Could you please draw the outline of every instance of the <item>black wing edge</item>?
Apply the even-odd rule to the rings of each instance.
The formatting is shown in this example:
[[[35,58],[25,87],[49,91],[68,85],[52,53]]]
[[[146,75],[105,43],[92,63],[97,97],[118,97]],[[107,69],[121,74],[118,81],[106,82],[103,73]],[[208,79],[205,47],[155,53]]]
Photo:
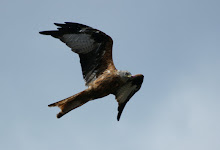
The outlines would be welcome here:
[[[124,103],[119,105],[118,107],[118,111],[117,120],[119,121],[122,113],[127,103],[130,99],[138,90],[133,92],[132,92]]]
[[[133,81],[129,81],[132,82],[133,85],[137,85],[138,86],[137,89],[130,93],[130,94],[124,103],[120,104],[118,107],[118,112],[117,119],[119,122],[122,113],[127,103],[134,94],[138,91],[140,90],[138,89],[140,89],[143,82],[144,76],[141,74],[137,74],[139,75],[134,76],[132,80]]]
[[[70,22],[65,22],[65,24],[57,23],[53,23],[57,26],[58,26],[57,30],[43,31],[39,32],[40,34],[47,35],[51,35],[53,37],[58,38],[65,34],[74,33],[79,33],[79,32],[82,28],[86,28],[90,29],[88,28],[92,29],[92,28],[86,25],[78,23]]]
[[[126,101],[126,102],[119,106],[118,105],[118,110],[117,121],[119,121],[124,108],[125,108],[125,104],[126,105],[128,101]]]

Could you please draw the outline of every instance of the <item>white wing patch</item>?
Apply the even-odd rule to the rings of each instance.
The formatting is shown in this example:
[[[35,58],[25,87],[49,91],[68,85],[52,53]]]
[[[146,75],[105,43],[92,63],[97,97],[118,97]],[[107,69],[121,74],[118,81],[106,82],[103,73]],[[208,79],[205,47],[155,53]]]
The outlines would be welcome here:
[[[84,54],[89,52],[95,49],[99,46],[91,37],[91,35],[85,34],[65,34],[59,39],[62,41],[68,46],[73,50],[71,51],[73,51],[79,54]]]
[[[130,83],[128,83],[126,84],[119,89],[116,95],[116,98],[119,103],[119,104],[124,103],[127,99],[128,97],[132,92],[133,91],[137,88],[137,85],[133,85]]]

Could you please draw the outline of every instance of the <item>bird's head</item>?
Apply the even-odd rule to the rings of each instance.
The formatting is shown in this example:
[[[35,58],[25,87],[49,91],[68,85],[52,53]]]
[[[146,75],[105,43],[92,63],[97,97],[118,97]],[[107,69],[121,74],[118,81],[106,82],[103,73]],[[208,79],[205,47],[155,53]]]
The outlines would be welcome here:
[[[141,74],[133,75],[129,72],[128,71],[124,71],[118,70],[118,74],[124,82],[127,82],[129,80],[133,80],[137,78],[139,79],[139,77],[142,81],[143,83],[143,78],[145,77]]]
[[[132,74],[130,72],[126,71],[124,71],[118,70],[118,74],[125,83],[128,79],[129,80],[130,77],[132,77]]]

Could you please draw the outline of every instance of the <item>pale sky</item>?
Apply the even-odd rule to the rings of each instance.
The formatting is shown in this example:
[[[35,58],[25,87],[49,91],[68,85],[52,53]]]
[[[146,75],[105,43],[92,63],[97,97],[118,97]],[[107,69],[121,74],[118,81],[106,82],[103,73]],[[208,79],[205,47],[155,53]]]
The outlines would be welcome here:
[[[0,80],[1,102],[0,150],[58,150],[62,149],[89,150],[170,150],[220,150],[220,144],[220,60],[220,0],[139,0],[134,1],[122,0],[113,0],[109,1],[99,0],[86,0],[76,1],[72,0],[56,1],[52,0],[36,1],[25,0],[15,1],[10,0],[6,1],[1,0],[0,5],[1,30],[0,59],[1,76]],[[47,107],[47,105],[75,94],[85,89],[78,56],[72,52],[65,44],[49,36],[39,35],[39,31],[56,29],[55,23],[76,22],[85,24],[98,29],[111,36],[114,40],[113,57],[116,67],[121,70],[127,70],[134,74],[144,74],[145,78],[141,89],[132,98],[126,106],[119,122],[117,120],[117,103],[113,95],[90,102],[72,111],[60,119],[55,118],[60,109]]]

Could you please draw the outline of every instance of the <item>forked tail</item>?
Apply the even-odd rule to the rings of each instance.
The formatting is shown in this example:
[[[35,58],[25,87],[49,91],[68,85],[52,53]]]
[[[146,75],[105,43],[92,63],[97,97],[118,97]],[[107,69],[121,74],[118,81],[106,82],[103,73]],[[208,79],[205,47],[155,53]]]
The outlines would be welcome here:
[[[78,107],[79,107],[84,104],[90,100],[91,100],[91,98],[87,91],[83,91],[79,93],[69,97],[63,100],[53,103],[47,106],[51,107],[55,107],[56,106],[60,108],[62,110],[57,114],[57,118],[60,118],[67,113],[72,110]]]

